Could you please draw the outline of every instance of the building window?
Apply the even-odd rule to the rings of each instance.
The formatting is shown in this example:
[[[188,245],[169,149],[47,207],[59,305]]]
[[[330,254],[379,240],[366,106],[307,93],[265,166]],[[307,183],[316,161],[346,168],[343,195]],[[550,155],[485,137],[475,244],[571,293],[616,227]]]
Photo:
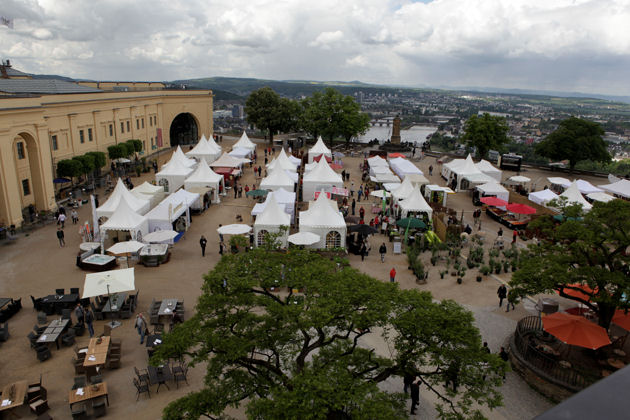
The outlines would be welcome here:
[[[136,119],[136,123],[137,129],[140,129],[140,120],[138,119]]]
[[[335,231],[329,231],[326,236],[326,249],[337,248],[341,247],[341,235],[339,232]]]
[[[154,125],[157,125],[157,116],[153,116],[154,121]]]
[[[58,150],[58,144],[57,135],[53,135],[51,136],[52,150]]]
[[[90,142],[93,141],[92,128],[88,128],[88,139]]]
[[[22,181],[23,195],[26,196],[30,195],[30,188],[29,179],[25,179],[23,180]]]
[[[80,143],[84,143],[85,139],[84,136],[84,132],[83,130],[79,130]]]
[[[22,142],[17,142],[16,147],[17,145],[17,155],[18,159],[25,159],[24,143]]]
[[[130,132],[130,122],[128,119],[126,122],[126,126],[127,132]]]
[[[141,121],[141,125],[144,130],[145,127],[144,118],[142,118]]]
[[[109,124],[109,135],[110,137],[113,136],[113,124]]]
[[[149,118],[149,126],[152,126],[153,124],[153,119],[151,115]]]
[[[124,133],[124,122],[120,122],[121,133]]]

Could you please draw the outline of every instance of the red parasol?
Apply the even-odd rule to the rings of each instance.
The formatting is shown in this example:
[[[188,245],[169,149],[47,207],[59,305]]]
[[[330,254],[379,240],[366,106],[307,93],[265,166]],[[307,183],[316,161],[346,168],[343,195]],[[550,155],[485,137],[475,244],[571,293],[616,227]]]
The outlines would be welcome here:
[[[575,297],[584,301],[590,301],[592,296],[591,295],[597,294],[597,290],[592,289],[587,285],[575,283],[576,284],[570,284],[560,288],[559,290],[556,290],[556,293],[560,294],[560,291],[569,296]]]
[[[534,214],[536,213],[536,209],[530,206],[524,204],[516,203],[511,203],[506,206],[507,210],[513,213],[526,215],[530,214]]]
[[[324,156],[326,160],[328,163],[332,162],[332,159],[329,157],[324,155],[325,154],[321,154],[313,158],[313,161],[318,162],[319,162],[322,157],[323,156]]]
[[[388,158],[406,158],[406,156],[405,155],[400,153],[394,152],[395,153],[390,153],[388,154]]]
[[[481,197],[480,200],[481,202],[491,206],[505,206],[509,203],[508,202],[504,200],[497,197],[491,196],[487,196],[485,197]]]
[[[573,307],[565,310],[566,313],[568,313],[572,315],[579,315],[583,316],[591,311],[590,310],[590,309],[586,307]]]
[[[594,323],[589,321],[584,317],[559,312],[542,317],[543,329],[557,338],[567,344],[583,347],[595,350],[611,343],[606,330],[602,327]]]
[[[626,312],[626,310],[621,309],[617,309],[612,319],[612,322],[624,329],[630,331],[630,312]]]

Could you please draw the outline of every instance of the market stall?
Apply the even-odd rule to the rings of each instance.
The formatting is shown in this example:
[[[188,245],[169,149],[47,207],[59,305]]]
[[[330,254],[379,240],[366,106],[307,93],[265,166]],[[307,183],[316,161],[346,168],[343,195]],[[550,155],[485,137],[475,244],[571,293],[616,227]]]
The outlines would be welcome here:
[[[396,157],[398,158],[389,159],[390,166],[393,171],[399,178],[403,180],[407,175],[414,174],[418,174],[423,175],[422,171],[415,165],[410,161],[406,159],[401,157]]]
[[[283,149],[281,149],[277,157],[270,162],[267,166],[268,171],[274,170],[277,166],[285,170],[291,171],[293,172],[297,171],[297,166],[287,155]]]
[[[174,160],[175,160],[179,161],[182,165],[190,168],[194,168],[196,166],[197,162],[195,159],[186,157],[181,148],[182,147],[178,145],[176,149],[168,163],[165,165],[167,165]]]
[[[330,149],[324,144],[323,140],[320,135],[315,145],[309,150],[308,155],[308,163],[312,163],[314,158],[318,156],[323,155],[328,158],[332,159],[332,153]]]
[[[549,189],[544,189],[544,190],[533,192],[528,195],[528,199],[533,202],[542,206],[547,206],[547,203],[553,200],[558,199],[558,195]]]
[[[601,188],[617,196],[622,197],[626,199],[630,199],[630,181],[625,179],[620,180],[613,183],[604,185],[600,185]]]
[[[244,149],[248,149],[252,151],[256,149],[256,145],[249,139],[245,131],[244,130],[242,135],[236,143],[232,146],[232,150],[234,150],[240,148]]]
[[[189,177],[193,173],[194,169],[190,166],[186,166],[181,160],[172,158],[169,163],[163,166],[160,172],[155,174],[156,183],[164,188],[165,193],[170,194],[178,190],[184,185],[185,179]]]
[[[295,186],[295,180],[285,170],[278,166],[268,174],[268,176],[263,179],[260,184],[259,189],[276,191],[282,188],[288,191],[293,191]]]
[[[214,162],[221,154],[221,149],[211,137],[211,141],[208,141],[203,134],[202,137],[194,148],[185,154],[186,156],[200,160],[205,160],[207,164]]]
[[[141,241],[143,236],[149,232],[149,225],[147,217],[139,214],[133,210],[127,202],[125,198],[123,198],[116,209],[106,222],[99,226],[101,233],[101,240],[103,244],[106,236],[112,239],[115,238],[119,241],[125,241],[129,239],[133,239],[137,241]],[[100,249],[106,249],[102,245]]]
[[[498,183],[500,183],[502,179],[502,171],[494,166],[487,160],[482,159],[475,164],[478,170],[492,178]]]
[[[425,186],[424,195],[429,202],[442,204],[442,206],[446,206],[448,194],[453,194],[455,193],[452,189],[434,184],[429,184]]]
[[[324,191],[331,192],[333,186],[343,188],[343,181],[340,174],[336,173],[329,165],[325,159],[321,159],[315,168],[303,176],[303,181],[302,200],[305,201],[314,200],[316,191]]]
[[[188,229],[191,220],[190,215],[190,209],[200,198],[199,194],[193,193],[180,189],[166,198],[147,214],[148,224],[149,231],[153,232],[157,230],[174,230],[181,233]]]
[[[222,184],[224,189],[224,177],[214,172],[205,161],[200,161],[200,162],[197,168],[184,182],[184,188],[190,191],[191,188],[207,188],[211,190],[211,203],[220,203],[219,189],[220,191]],[[204,200],[200,200],[203,206]]]
[[[164,189],[162,186],[150,184],[150,183],[145,181],[145,182],[136,187],[131,190],[131,193],[137,198],[144,200],[149,200],[150,208],[152,208],[160,202],[165,196]]]
[[[559,199],[565,198],[568,205],[577,204],[582,206],[582,210],[586,212],[591,210],[592,206],[583,196],[578,187],[577,181],[573,181],[567,189],[560,195]]]
[[[419,188],[415,188],[408,197],[404,199],[399,202],[400,214],[401,218],[411,217],[414,215],[422,214],[426,216],[426,220],[429,221],[431,220],[433,211],[424,198],[423,198]]]
[[[106,217],[110,217],[118,207],[121,200],[124,198],[129,207],[135,212],[141,214],[145,214],[150,208],[150,201],[147,199],[142,199],[137,197],[128,190],[120,178],[118,178],[114,191],[102,205],[96,209],[97,218]]]
[[[328,199],[325,194],[320,194],[316,201],[310,201],[308,210],[299,213],[299,231],[313,233],[320,236],[320,240],[309,247],[316,248],[344,248],[346,245],[346,224],[342,215],[339,211],[336,202]]]
[[[478,191],[477,198],[492,196],[502,199],[509,202],[509,191],[503,186],[496,182],[489,182],[491,183],[482,184],[475,187],[475,190]]]
[[[282,248],[286,248],[289,233],[290,217],[284,210],[283,206],[281,207],[272,196],[269,196],[266,201],[266,205],[262,213],[257,216],[254,226],[255,243],[257,247],[263,245],[265,239],[265,235],[269,233],[279,233],[282,226],[286,227],[282,235],[277,239],[280,243]]]
[[[406,177],[400,185],[400,186],[392,191],[392,195],[395,200],[402,200],[410,196],[412,192],[416,189],[410,180]]]
[[[295,221],[295,211],[296,193],[287,191],[283,188],[281,188],[271,192],[267,195],[265,202],[255,204],[255,205],[251,212],[251,216],[257,216],[261,214],[264,210],[268,202],[272,197],[277,203],[280,207],[284,209],[285,213],[290,215],[292,225]]]

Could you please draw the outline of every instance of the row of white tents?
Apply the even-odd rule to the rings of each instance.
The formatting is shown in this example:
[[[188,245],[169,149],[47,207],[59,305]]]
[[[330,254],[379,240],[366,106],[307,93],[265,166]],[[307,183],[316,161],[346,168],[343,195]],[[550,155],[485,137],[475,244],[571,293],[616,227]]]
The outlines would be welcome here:
[[[456,192],[468,189],[474,186],[495,182],[500,183],[502,179],[502,171],[493,166],[490,162],[483,160],[477,163],[474,162],[470,154],[464,159],[456,159],[444,164],[441,171],[441,175],[447,181],[447,185],[453,187]]]

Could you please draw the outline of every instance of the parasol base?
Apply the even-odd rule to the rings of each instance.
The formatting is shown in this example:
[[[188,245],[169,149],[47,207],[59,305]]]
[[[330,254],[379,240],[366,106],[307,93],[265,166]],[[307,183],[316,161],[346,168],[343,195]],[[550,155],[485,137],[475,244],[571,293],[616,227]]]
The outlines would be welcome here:
[[[108,323],[105,324],[109,326],[113,329],[118,327],[122,325],[121,322],[113,320]]]

